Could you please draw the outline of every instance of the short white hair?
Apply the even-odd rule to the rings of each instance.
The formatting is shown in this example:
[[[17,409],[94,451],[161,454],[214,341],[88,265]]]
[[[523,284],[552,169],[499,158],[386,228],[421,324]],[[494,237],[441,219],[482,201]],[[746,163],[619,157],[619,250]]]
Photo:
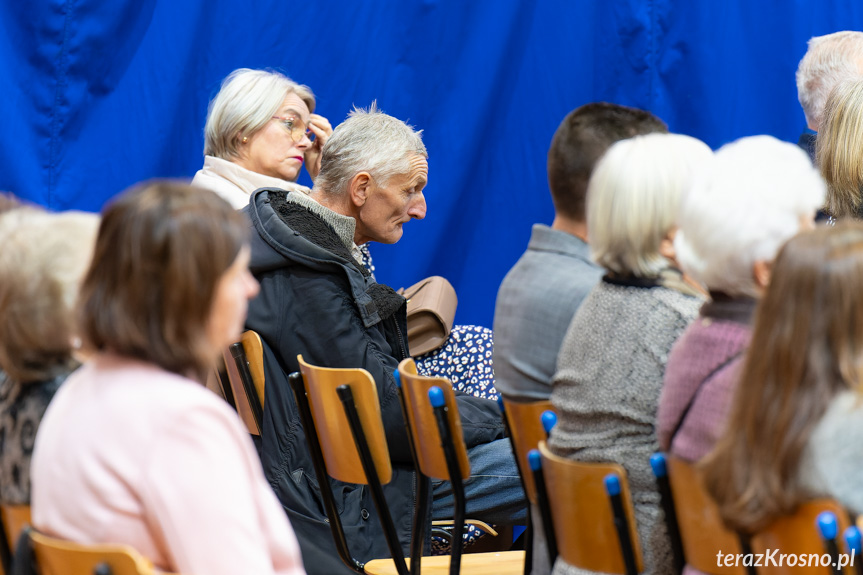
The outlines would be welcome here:
[[[808,48],[797,69],[796,78],[799,101],[804,111],[808,125],[817,131],[820,130],[827,98],[836,85],[844,80],[857,78],[863,76],[863,32],[853,31],[843,31],[811,38],[808,43]]]
[[[827,187],[805,152],[797,146],[768,136],[754,136],[740,139],[721,148],[693,177],[680,213],[678,234],[675,239],[677,258],[684,271],[713,291],[720,291],[732,296],[758,297],[759,290],[752,272],[756,261],[772,262],[781,246],[799,231],[803,220],[814,218],[815,210],[822,205]]]
[[[299,84],[277,71],[242,68],[232,72],[223,81],[219,92],[210,103],[205,128],[205,154],[232,161],[239,156],[239,143],[242,137],[250,137],[265,126],[278,111],[289,94],[294,93],[308,106],[310,113],[315,111],[315,99],[310,87]]]
[[[321,158],[321,169],[314,183],[315,189],[331,196],[343,196],[347,191],[349,182],[358,173],[366,170],[379,185],[384,186],[392,176],[409,173],[411,156],[419,155],[427,159],[428,155],[421,138],[422,130],[417,131],[404,122],[379,110],[374,101],[369,109],[354,108],[345,121],[336,127],[324,146]]]
[[[685,135],[656,133],[620,141],[612,145],[597,165],[588,185],[587,208],[588,237],[593,256],[597,263],[613,273],[643,277],[653,277],[670,264],[660,253],[661,242],[674,228],[685,187],[692,172],[712,155],[710,149],[701,141]]]

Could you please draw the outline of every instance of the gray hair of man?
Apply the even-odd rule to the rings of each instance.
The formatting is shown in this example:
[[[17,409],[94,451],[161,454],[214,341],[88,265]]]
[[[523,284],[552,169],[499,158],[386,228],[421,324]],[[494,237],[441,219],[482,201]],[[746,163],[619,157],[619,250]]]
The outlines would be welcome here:
[[[798,99],[804,111],[808,126],[812,129],[818,131],[822,122],[825,105],[829,95],[836,85],[844,80],[851,79],[863,76],[863,32],[853,31],[843,31],[821,36],[809,39],[807,52],[801,60],[796,73],[796,80],[798,92]]]
[[[310,112],[315,112],[315,98],[310,88],[295,82],[283,74],[272,70],[258,70],[242,68],[230,73],[223,81],[219,92],[210,103],[205,128],[205,142],[204,153],[229,161],[239,157],[239,143],[241,139],[252,135],[264,127],[278,111],[288,94],[295,93],[308,107]]]
[[[314,183],[315,190],[331,197],[342,196],[347,193],[349,182],[357,174],[364,171],[369,173],[377,185],[385,186],[391,177],[410,172],[410,157],[417,155],[427,158],[428,154],[421,137],[422,132],[400,120],[386,114],[373,102],[368,109],[354,108],[346,120],[336,127],[324,146],[321,159],[321,169]]]
[[[689,178],[698,165],[711,157],[710,147],[695,138],[679,134],[656,133],[618,141],[612,145],[596,166],[588,185],[587,208],[588,240],[595,262],[615,274],[654,277],[671,264],[662,252],[663,241],[672,235],[685,188]]]
[[[719,291],[731,296],[759,297],[761,288],[754,275],[755,262],[771,263],[782,246],[807,223],[813,221],[816,210],[824,200],[826,185],[804,151],[797,146],[768,136],[752,136],[724,145],[693,177],[680,212],[678,233],[675,238],[676,257],[684,271],[712,291]]]

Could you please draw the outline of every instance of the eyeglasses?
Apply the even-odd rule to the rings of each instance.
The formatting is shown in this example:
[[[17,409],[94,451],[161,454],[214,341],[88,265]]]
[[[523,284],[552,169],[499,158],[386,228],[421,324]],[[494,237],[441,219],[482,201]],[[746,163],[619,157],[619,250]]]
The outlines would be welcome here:
[[[300,142],[305,135],[310,141],[314,141],[315,136],[301,120],[292,116],[283,117],[277,116],[273,116],[272,119],[277,119],[289,132],[293,141],[296,142]]]

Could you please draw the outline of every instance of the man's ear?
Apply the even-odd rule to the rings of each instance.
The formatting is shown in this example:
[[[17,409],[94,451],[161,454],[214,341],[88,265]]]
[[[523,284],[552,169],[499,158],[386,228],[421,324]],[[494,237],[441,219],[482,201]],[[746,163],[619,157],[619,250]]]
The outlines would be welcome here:
[[[349,180],[348,188],[349,196],[353,205],[357,207],[363,206],[370,196],[374,184],[369,172],[359,172]]]

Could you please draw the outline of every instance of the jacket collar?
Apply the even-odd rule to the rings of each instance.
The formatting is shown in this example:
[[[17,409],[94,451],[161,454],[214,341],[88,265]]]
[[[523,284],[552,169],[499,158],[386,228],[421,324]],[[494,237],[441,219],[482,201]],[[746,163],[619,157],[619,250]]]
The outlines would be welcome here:
[[[718,320],[730,321],[746,325],[750,325],[757,304],[757,300],[751,297],[745,296],[730,296],[722,292],[712,291],[710,293],[711,300],[702,305],[700,312],[703,317],[707,317]]]
[[[376,283],[368,271],[352,257],[351,251],[339,235],[327,221],[318,214],[318,209],[293,201],[296,193],[288,193],[283,190],[264,188],[254,192],[247,210],[254,230],[251,242],[252,259],[249,267],[255,275],[287,267],[294,262],[324,274],[331,274],[336,270],[348,280],[352,296],[365,326],[370,327],[392,316],[405,304],[405,299],[388,286]],[[327,209],[314,202],[321,210]]]
[[[534,224],[528,246],[529,250],[548,252],[556,253],[580,259],[599,270],[599,266],[591,259],[589,245],[581,239],[569,233],[555,229],[543,224]]]

